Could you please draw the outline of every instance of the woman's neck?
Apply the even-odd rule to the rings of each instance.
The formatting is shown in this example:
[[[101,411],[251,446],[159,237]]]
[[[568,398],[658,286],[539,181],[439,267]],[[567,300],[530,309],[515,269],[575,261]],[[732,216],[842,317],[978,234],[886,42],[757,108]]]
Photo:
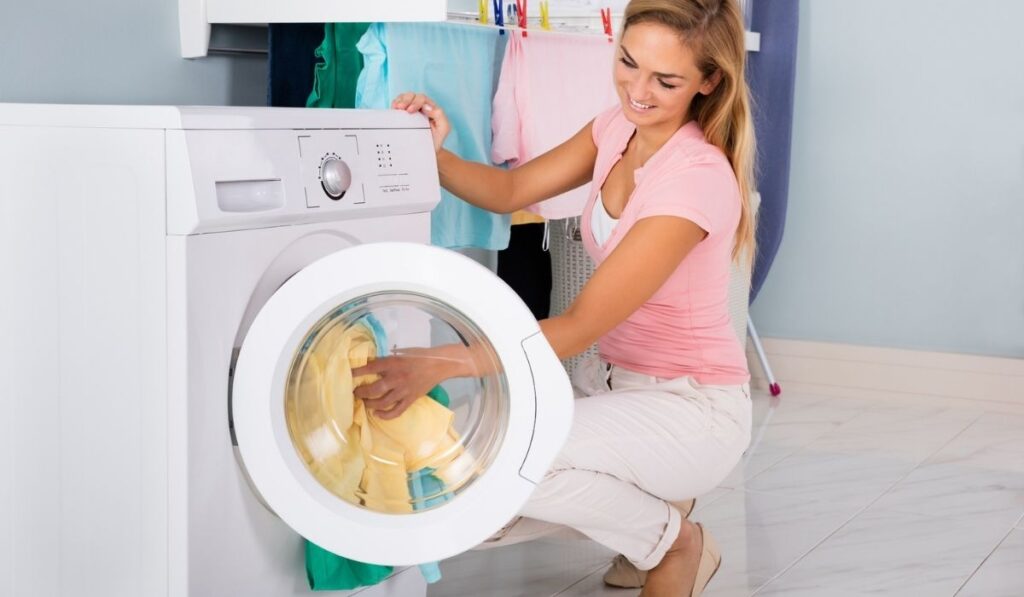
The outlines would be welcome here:
[[[633,138],[630,143],[630,147],[634,152],[638,165],[644,165],[664,144],[668,142],[677,131],[688,123],[690,119],[686,119],[681,125],[675,127],[667,126],[645,127],[637,127]]]

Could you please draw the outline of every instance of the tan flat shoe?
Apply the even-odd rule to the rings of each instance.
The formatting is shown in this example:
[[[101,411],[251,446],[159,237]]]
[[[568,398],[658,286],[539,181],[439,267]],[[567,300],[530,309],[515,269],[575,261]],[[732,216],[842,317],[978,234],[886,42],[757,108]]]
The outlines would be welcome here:
[[[694,585],[691,593],[691,597],[699,597],[716,573],[720,567],[722,559],[720,550],[713,536],[705,530],[701,523],[696,524],[701,531],[703,546]]]
[[[639,570],[624,556],[620,554],[614,557],[608,570],[603,577],[604,583],[610,586],[624,588],[640,588],[644,585],[646,578],[646,571]],[[695,499],[679,502],[669,502],[674,507],[681,512],[684,518],[688,518],[695,506]]]

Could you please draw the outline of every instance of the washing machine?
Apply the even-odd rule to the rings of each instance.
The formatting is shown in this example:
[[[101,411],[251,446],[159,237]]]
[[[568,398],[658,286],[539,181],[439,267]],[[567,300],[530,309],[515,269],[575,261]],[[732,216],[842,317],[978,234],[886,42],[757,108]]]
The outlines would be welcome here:
[[[0,104],[0,297],[3,452],[0,469],[0,592],[5,595],[286,596],[311,594],[303,557],[308,545],[360,562],[395,566],[395,574],[359,595],[413,597],[427,592],[419,569],[476,546],[514,516],[543,476],[568,434],[573,397],[564,371],[527,308],[490,270],[457,253],[429,246],[430,212],[440,197],[429,126],[421,116],[385,111]],[[382,424],[350,397],[355,347],[368,359],[442,346],[463,348],[477,366],[476,374],[445,381],[417,403],[430,413],[381,435]],[[426,454],[388,450],[410,434],[444,439]]]

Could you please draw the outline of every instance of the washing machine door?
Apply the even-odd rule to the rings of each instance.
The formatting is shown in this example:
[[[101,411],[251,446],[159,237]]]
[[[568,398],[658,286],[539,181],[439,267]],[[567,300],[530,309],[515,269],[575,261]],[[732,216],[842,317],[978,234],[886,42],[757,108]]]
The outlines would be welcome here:
[[[300,535],[333,553],[362,562],[407,566],[446,558],[476,546],[516,515],[546,471],[567,437],[572,415],[572,392],[565,372],[532,315],[516,294],[484,267],[458,253],[418,244],[382,243],[347,248],[316,261],[289,279],[260,310],[241,346],[233,378],[232,405],[234,428],[242,463],[264,502]],[[454,349],[472,357],[473,375],[446,380],[397,419],[384,421],[351,395],[353,386],[368,381],[351,374],[364,360],[399,354],[418,359]]]

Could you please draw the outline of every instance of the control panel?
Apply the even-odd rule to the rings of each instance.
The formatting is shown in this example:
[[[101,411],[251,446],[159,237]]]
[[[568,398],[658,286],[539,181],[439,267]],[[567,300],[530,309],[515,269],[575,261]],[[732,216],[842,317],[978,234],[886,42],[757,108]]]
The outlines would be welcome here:
[[[406,128],[292,129],[215,130],[209,129],[167,131],[169,210],[169,231],[185,234],[342,219],[430,212],[441,199],[434,149],[429,128],[423,126]],[[408,115],[345,110],[345,115],[367,121],[374,118],[391,120]]]
[[[436,168],[431,155],[423,155],[422,130],[404,131],[360,130],[338,131],[304,131],[297,133],[303,176],[306,206],[310,209],[342,209],[346,206],[366,205],[372,202],[391,204],[412,196],[424,182],[422,167]],[[436,176],[426,178],[436,180]]]

